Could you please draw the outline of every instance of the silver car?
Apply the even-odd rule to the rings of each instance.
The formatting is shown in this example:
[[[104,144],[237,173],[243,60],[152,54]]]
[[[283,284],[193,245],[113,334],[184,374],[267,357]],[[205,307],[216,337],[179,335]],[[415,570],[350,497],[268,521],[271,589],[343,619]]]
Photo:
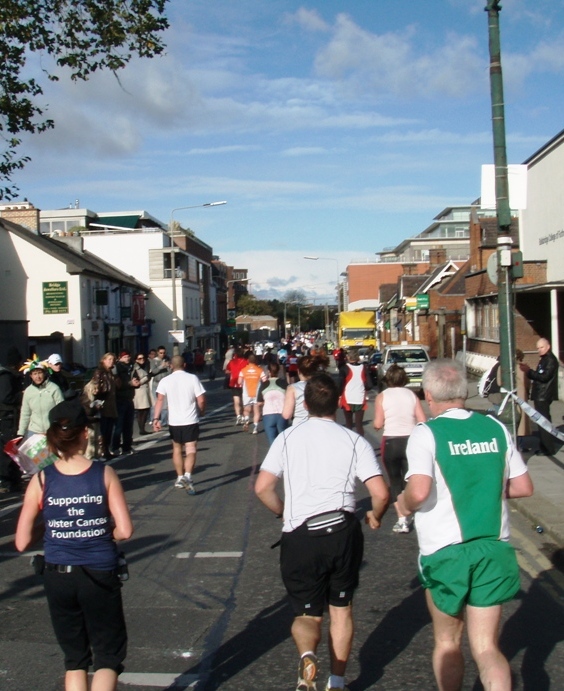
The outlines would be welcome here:
[[[392,364],[397,364],[405,370],[408,377],[408,382],[407,387],[417,391],[421,391],[421,384],[423,372],[430,359],[427,347],[422,345],[417,345],[391,345],[384,348],[382,357],[382,361],[378,367],[378,387],[380,391],[386,387],[385,378],[387,371]]]

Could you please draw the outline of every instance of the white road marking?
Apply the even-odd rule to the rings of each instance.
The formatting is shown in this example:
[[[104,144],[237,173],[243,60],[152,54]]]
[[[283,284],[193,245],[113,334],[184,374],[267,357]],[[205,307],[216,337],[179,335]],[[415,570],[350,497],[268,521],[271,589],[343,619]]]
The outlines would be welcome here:
[[[195,688],[200,676],[192,674],[149,673],[122,673],[119,677],[119,683],[125,685],[150,687],[168,689],[166,688],[175,687]]]
[[[239,558],[243,556],[243,552],[180,552],[174,556],[179,559],[198,558]]]

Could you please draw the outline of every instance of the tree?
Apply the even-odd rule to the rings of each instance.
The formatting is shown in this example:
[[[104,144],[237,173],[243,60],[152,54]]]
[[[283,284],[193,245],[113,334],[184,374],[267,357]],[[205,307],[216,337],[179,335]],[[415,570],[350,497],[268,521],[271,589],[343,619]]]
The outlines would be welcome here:
[[[237,301],[237,314],[254,315],[270,315],[272,310],[270,302],[263,300],[259,300],[251,295],[242,295]]]
[[[17,150],[21,143],[20,135],[25,132],[38,133],[54,127],[54,121],[45,116],[45,107],[37,103],[44,90],[34,77],[23,76],[30,53],[42,55],[41,69],[46,80],[59,81],[58,71],[69,70],[71,80],[86,80],[97,70],[108,69],[117,77],[118,70],[124,68],[135,55],[150,58],[162,53],[165,47],[160,34],[169,26],[163,13],[167,0],[3,0],[0,4],[0,136],[4,141],[4,149],[0,157],[0,199],[11,199],[17,195],[17,188],[10,184],[13,173],[29,161],[29,156],[18,156]],[[44,56],[54,59],[54,66],[48,70]]]
[[[285,293],[283,298],[283,302],[303,305],[306,304],[307,297],[304,291],[299,289],[293,289],[295,290],[290,290]]]

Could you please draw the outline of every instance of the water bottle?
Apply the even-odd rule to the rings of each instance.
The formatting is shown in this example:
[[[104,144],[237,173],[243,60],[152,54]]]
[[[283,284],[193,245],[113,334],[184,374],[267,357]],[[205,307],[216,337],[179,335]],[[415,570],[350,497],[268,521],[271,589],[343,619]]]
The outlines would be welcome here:
[[[122,581],[127,581],[129,578],[128,564],[127,563],[124,552],[120,552],[118,556],[118,561],[117,572],[118,578]]]

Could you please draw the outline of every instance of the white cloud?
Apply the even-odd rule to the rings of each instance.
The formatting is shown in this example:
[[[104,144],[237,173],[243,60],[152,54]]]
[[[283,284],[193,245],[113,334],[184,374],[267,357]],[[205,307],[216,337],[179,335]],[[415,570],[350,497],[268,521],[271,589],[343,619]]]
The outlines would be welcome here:
[[[294,22],[309,31],[316,32],[329,32],[330,27],[316,10],[309,10],[302,7],[297,12],[292,15],[287,15],[287,21]]]
[[[404,31],[375,34],[361,28],[345,14],[340,14],[336,19],[333,36],[327,45],[318,52],[315,62],[317,72],[320,76],[340,82],[357,94],[368,93],[374,96],[393,95],[411,101],[414,97],[427,99],[439,96],[461,97],[484,86],[486,79],[483,60],[474,37],[449,33],[444,40],[443,44],[426,53],[419,48],[415,27],[407,27]]]

